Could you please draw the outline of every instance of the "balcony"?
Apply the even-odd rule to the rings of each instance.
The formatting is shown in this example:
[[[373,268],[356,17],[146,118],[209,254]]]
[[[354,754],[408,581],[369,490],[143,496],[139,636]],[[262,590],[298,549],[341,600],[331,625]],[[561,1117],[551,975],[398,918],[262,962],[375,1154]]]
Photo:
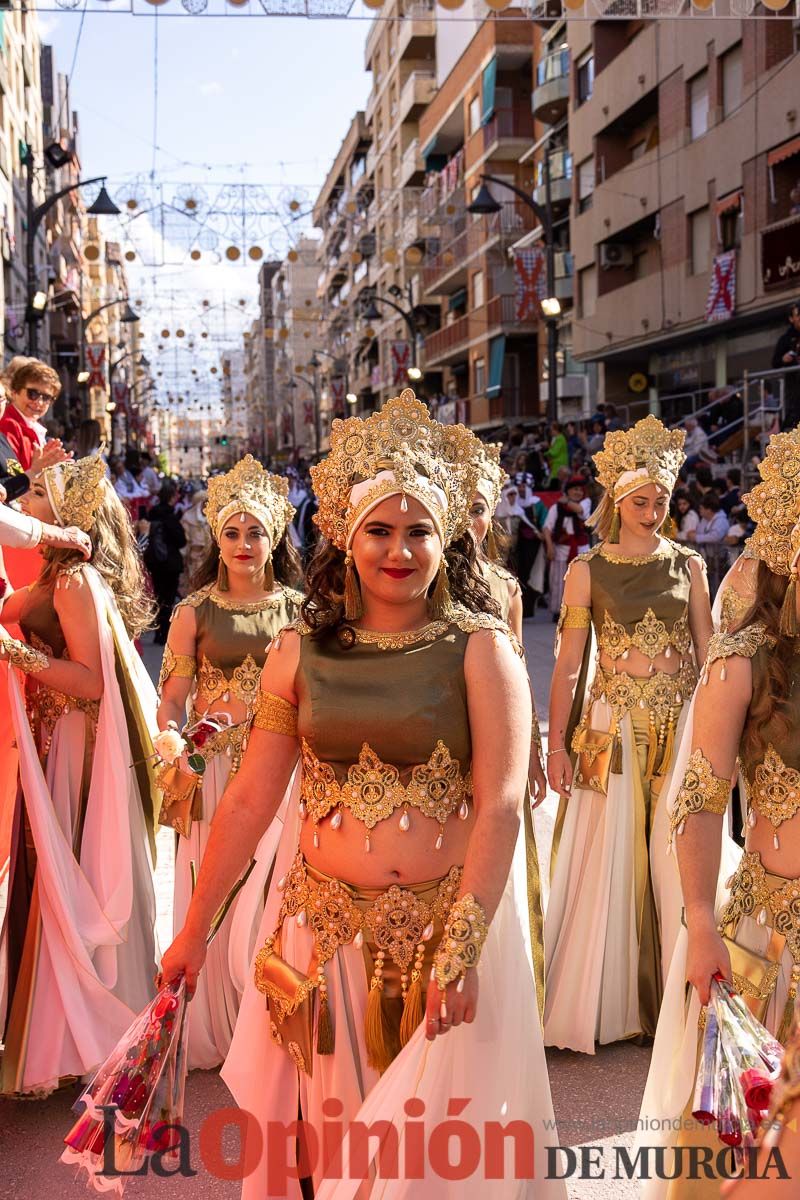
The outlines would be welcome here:
[[[570,204],[572,196],[572,181],[573,165],[572,156],[567,150],[559,150],[550,154],[550,181],[551,203],[555,206]],[[533,197],[537,204],[545,207],[546,201],[546,194],[544,162],[540,161],[536,163],[536,185],[533,192]]]
[[[491,298],[488,303],[459,318],[425,339],[425,365],[429,369],[458,360],[470,345],[485,341],[500,333],[534,333],[537,328],[537,321],[518,321],[516,315],[516,298],[510,295],[498,295]]]
[[[773,224],[761,230],[761,257],[762,283],[765,291],[770,292],[774,290],[789,287],[797,287],[797,281],[800,276],[800,254],[797,249],[800,245],[800,216],[791,217]]]
[[[557,251],[554,256],[555,292],[555,296],[562,301],[572,303],[574,292],[574,262],[572,253],[564,251]]]
[[[536,84],[532,96],[532,111],[535,118],[548,125],[554,125],[565,116],[568,108],[570,87],[570,55],[568,49],[561,49],[547,56],[538,63],[536,74]]]
[[[495,114],[470,141],[472,143],[482,135],[482,159],[490,158],[501,151],[503,155],[514,155],[512,143],[519,143],[519,150],[526,148],[534,139],[533,113],[525,109],[501,109]],[[468,152],[469,166],[475,166],[472,154]],[[474,151],[474,147],[470,144],[470,150]]]
[[[410,121],[416,121],[437,91],[435,72],[429,71],[414,71],[407,79],[400,93],[399,110],[399,118],[401,122]]]
[[[398,60],[432,58],[435,51],[436,27],[435,8],[433,4],[420,4],[404,7],[402,20],[399,25],[396,55]]]
[[[410,184],[421,182],[424,171],[424,165],[419,146],[418,139],[415,138],[409,145],[403,155],[399,175],[399,186],[404,187]]]
[[[423,290],[430,295],[449,294],[465,284],[468,264],[478,255],[498,242],[511,242],[538,225],[537,218],[531,209],[515,202],[503,203],[498,213],[479,218],[472,218],[465,229],[462,218],[449,223],[447,230],[455,235],[423,269]]]

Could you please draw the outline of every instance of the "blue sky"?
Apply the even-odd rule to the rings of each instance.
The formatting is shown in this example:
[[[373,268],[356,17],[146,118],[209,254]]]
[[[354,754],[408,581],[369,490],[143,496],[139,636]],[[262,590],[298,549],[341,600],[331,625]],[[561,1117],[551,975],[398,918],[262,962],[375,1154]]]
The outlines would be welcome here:
[[[354,112],[365,105],[370,82],[362,61],[368,23],[362,20],[313,21],[282,18],[207,18],[136,16],[108,11],[86,12],[71,88],[72,107],[78,111],[83,177],[108,174],[110,191],[118,198],[134,176],[146,177],[155,165],[156,178],[170,185],[197,183],[247,182],[281,186],[285,192],[298,188],[312,201],[337,152]],[[204,296],[217,308],[228,302],[225,324],[200,349],[215,357],[222,341],[235,342],[247,316],[253,316],[258,265],[233,265],[204,254],[202,263],[145,270],[139,265],[129,268],[132,298],[144,299],[143,327],[150,347],[162,325],[193,327]],[[43,40],[54,46],[59,72],[69,72],[81,20],[80,11],[39,13]],[[156,19],[158,23],[158,105],[155,111],[154,39]],[[247,310],[237,310],[238,296],[248,299]],[[153,150],[154,114],[158,151]],[[107,222],[107,237],[117,235]]]

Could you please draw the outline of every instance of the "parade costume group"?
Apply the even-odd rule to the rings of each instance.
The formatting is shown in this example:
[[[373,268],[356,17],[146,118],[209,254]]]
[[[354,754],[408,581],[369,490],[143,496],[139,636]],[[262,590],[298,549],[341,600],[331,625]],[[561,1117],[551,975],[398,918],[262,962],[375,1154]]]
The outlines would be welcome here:
[[[390,1122],[401,1134],[418,1100],[431,1127],[448,1119],[453,1097],[469,1098],[469,1123],[518,1122],[534,1131],[535,1179],[515,1179],[510,1148],[492,1197],[565,1197],[564,1180],[548,1177],[548,1146],[558,1146],[544,1045],[594,1054],[598,1044],[655,1037],[643,1111],[648,1145],[660,1120],[663,1144],[712,1142],[713,1130],[670,1131],[670,1122],[691,1110],[702,1003],[694,989],[686,996],[687,963],[729,953],[734,983],[781,1042],[790,1040],[800,980],[800,752],[797,748],[800,522],[800,431],[773,436],[748,505],[757,529],[711,610],[702,558],[664,534],[665,507],[683,463],[683,436],[652,417],[609,435],[595,460],[603,497],[588,525],[601,540],[558,563],[563,591],[550,715],[549,782],[562,793],[553,836],[548,907],[543,917],[530,787],[544,781],[537,717],[528,710],[519,585],[499,561],[492,520],[505,480],[497,447],[485,446],[465,427],[439,425],[409,391],[369,417],[333,422],[329,454],[312,470],[321,543],[302,586],[286,543],[292,511],[286,482],[249,457],[209,483],[205,511],[213,541],[194,587],[174,612],[156,695],[132,641],[145,625],[143,583],[118,551],[118,506],[99,457],[47,468],[27,508],[32,518],[86,531],[93,557],[48,550],[35,584],[3,597],[0,636],[20,769],[0,804],[12,807],[8,900],[0,936],[0,1094],[42,1096],[97,1067],[153,993],[159,970],[153,879],[156,822],[175,830],[174,935],[161,972],[190,968],[189,942],[204,940],[198,911],[243,882],[200,969],[189,1013],[189,1066],[221,1069],[236,1102],[262,1126],[298,1119],[321,1128],[333,1099],[345,1134],[352,1122]],[[427,1180],[437,1196],[487,1195],[484,1172],[448,1184],[428,1165],[412,1179],[377,1179],[373,1145],[367,1180],[328,1177],[321,1159],[281,1195],[408,1197]],[[417,571],[424,588],[388,605],[368,569],[378,560],[398,582]],[[643,1195],[715,1196],[718,1184],[679,1180],[643,1183]],[[745,806],[745,852],[730,838],[726,816],[737,771]],[[517,709],[485,715],[479,694],[497,673]],[[264,1160],[242,1183],[245,1200],[268,1195]],[[257,811],[264,819],[237,855],[218,830],[250,829]],[[405,560],[380,557],[380,540],[410,546]],[[713,723],[727,706],[736,731],[725,743]],[[488,829],[498,837],[493,858],[485,858]],[[172,736],[185,752],[161,752]]]

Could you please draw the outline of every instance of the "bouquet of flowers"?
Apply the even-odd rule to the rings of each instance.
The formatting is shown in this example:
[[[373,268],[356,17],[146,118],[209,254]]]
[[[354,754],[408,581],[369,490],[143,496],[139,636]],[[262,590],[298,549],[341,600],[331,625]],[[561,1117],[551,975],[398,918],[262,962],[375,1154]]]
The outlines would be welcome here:
[[[181,733],[173,725],[160,732],[153,740],[154,750],[161,764],[156,780],[164,798],[158,822],[186,837],[190,834],[192,821],[201,818],[201,783],[207,760],[201,752],[210,739],[231,726],[231,717],[226,713],[206,714],[193,724],[186,726]],[[177,762],[185,753],[187,771]]]
[[[733,987],[719,975],[714,977],[708,1007],[693,1102],[693,1117],[705,1125],[715,1123],[720,1141],[734,1148],[736,1154],[755,1143],[755,1135],[769,1107],[773,1086],[780,1073],[783,1051],[781,1045],[755,1018]]]
[[[126,1177],[115,1172],[135,1172],[151,1155],[158,1154],[163,1165],[177,1162],[181,1147],[186,1074],[187,1026],[187,997],[184,977],[163,985],[149,1005],[139,1014],[73,1106],[81,1115],[66,1137],[60,1161],[84,1169],[94,1190],[123,1192]],[[253,868],[252,862],[214,917],[206,942],[210,944]]]

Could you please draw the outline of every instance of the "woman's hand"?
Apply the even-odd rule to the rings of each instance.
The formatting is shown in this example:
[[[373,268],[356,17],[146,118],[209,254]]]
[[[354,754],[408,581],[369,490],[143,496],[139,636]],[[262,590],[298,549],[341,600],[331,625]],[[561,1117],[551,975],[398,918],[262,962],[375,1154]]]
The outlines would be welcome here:
[[[207,951],[205,938],[192,934],[184,927],[162,957],[161,971],[156,977],[156,985],[160,987],[175,980],[183,973],[186,982],[187,994],[190,998],[196,990],[199,973],[204,964]]]
[[[712,976],[719,973],[728,981],[732,981],[732,972],[729,952],[711,917],[709,920],[689,929],[686,974],[687,981],[696,989],[701,1004],[706,1005],[709,1001]]]
[[[571,762],[568,753],[562,748],[547,754],[547,775],[550,786],[562,796],[568,797],[571,791],[573,775]]]
[[[60,439],[48,439],[43,447],[33,449],[30,466],[27,472],[28,476],[32,479],[49,467],[54,466],[73,458],[73,454],[65,450]]]
[[[531,792],[531,810],[536,809],[544,800],[547,793],[547,784],[538,749],[535,745],[532,749],[529,766],[529,784]]]
[[[463,978],[463,989],[458,992],[458,981],[449,984],[444,994],[444,1000],[433,975],[428,986],[425,1017],[425,1034],[427,1039],[431,1041],[462,1023],[470,1023],[474,1020],[477,1010],[479,984],[476,970],[471,967]]]
[[[92,550],[92,544],[89,535],[76,527],[70,526],[63,528],[56,526],[43,524],[42,540],[46,545],[61,549],[79,551],[86,562],[91,558]]]

